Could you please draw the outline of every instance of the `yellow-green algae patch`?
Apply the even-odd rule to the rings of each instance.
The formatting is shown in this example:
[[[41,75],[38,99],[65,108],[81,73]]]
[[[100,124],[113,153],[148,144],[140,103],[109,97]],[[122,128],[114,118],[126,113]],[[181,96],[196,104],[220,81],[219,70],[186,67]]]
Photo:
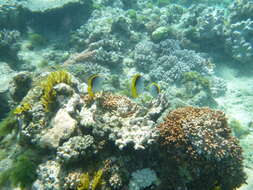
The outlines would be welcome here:
[[[41,85],[43,92],[43,94],[40,100],[46,112],[49,112],[52,108],[52,106],[55,100],[56,94],[56,92],[53,87],[58,84],[60,83],[64,83],[70,85],[71,85],[71,77],[69,73],[63,70],[59,70],[61,71],[55,71],[49,74],[45,80],[43,81],[42,81]]]

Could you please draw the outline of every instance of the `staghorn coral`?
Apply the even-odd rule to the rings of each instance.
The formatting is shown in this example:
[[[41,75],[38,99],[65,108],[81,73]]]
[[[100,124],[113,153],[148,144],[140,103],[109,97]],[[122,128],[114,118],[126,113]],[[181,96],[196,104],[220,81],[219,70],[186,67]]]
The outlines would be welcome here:
[[[217,180],[221,188],[227,190],[231,190],[239,186],[245,182],[245,175],[242,169],[242,151],[238,144],[238,142],[231,134],[231,129],[227,126],[227,122],[224,112],[212,110],[208,108],[203,108],[185,107],[183,108],[179,108],[171,112],[165,119],[165,121],[158,126],[160,137],[159,141],[166,152],[168,158],[164,160],[170,161],[169,159],[177,165],[183,167],[181,170],[181,177],[185,178],[185,175],[189,176],[188,181],[185,186],[191,189],[207,189],[213,186]],[[196,180],[200,182],[197,183],[193,182]]]
[[[56,93],[55,89],[54,91],[54,86],[60,83],[65,83],[69,85],[71,84],[71,77],[66,71],[60,70],[61,71],[57,71],[50,73],[44,81],[42,81],[41,86],[43,90],[43,94],[40,101],[44,107],[45,111],[48,112],[52,109],[54,101],[55,101]]]

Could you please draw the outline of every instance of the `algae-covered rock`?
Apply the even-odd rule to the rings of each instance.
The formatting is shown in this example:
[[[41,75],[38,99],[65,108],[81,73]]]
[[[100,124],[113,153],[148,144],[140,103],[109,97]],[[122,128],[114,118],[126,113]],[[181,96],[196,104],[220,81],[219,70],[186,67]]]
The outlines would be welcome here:
[[[155,41],[159,41],[164,39],[168,36],[170,31],[168,27],[160,26],[162,27],[158,27],[152,34],[152,39]]]
[[[59,9],[69,4],[73,4],[78,3],[76,4],[81,4],[86,0],[28,0],[23,3],[23,6],[29,10],[29,11],[34,12],[44,12],[56,9]]]
[[[11,101],[8,90],[9,86],[9,84],[15,74],[15,71],[10,68],[8,64],[4,62],[0,62],[0,74],[1,78],[0,83],[0,119],[5,116],[3,115],[8,112],[10,109],[10,99]]]

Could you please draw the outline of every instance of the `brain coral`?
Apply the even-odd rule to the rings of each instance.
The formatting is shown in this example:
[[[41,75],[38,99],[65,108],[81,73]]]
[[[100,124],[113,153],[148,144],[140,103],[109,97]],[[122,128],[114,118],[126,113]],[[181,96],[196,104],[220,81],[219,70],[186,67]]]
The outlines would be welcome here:
[[[242,169],[242,151],[236,139],[231,136],[231,131],[227,124],[227,120],[223,112],[212,110],[208,108],[183,107],[172,111],[158,127],[160,134],[160,143],[166,153],[167,161],[171,161],[177,165],[177,170],[182,179],[184,185],[188,189],[211,189],[218,185],[220,186],[222,190],[232,190],[241,185],[245,180],[245,176]],[[188,176],[186,181],[185,175]]]

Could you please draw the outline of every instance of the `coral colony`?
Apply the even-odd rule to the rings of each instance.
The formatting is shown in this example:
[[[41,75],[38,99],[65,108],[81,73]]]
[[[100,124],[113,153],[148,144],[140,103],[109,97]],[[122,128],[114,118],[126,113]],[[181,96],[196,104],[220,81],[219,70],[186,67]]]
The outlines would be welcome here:
[[[251,63],[253,59],[253,0],[220,1],[216,0],[181,1],[169,0],[33,0],[1,0],[0,5],[0,167],[0,189],[7,190],[189,190],[249,190],[253,189],[252,134],[252,96]],[[239,83],[235,80],[244,75]]]

